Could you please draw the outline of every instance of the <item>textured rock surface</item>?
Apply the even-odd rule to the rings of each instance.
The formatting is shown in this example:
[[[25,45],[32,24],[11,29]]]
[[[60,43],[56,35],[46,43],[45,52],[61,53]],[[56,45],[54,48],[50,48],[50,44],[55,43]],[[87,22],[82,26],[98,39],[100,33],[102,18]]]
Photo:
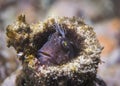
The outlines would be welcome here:
[[[22,72],[18,76],[16,80],[16,85],[19,86],[40,86],[38,85],[45,86],[92,86],[96,86],[97,83],[101,86],[105,86],[99,84],[97,81],[96,77],[98,65],[100,62],[100,54],[103,48],[104,47],[101,47],[96,37],[96,35],[94,31],[93,32],[93,28],[85,24],[82,19],[74,17],[73,18],[63,17],[54,18],[50,18],[45,21],[30,25],[26,23],[24,15],[20,15],[22,16],[19,16],[17,21],[11,25],[8,26],[7,29],[8,42],[8,46],[13,46],[16,50],[20,59],[23,63],[23,67]],[[53,26],[56,23],[62,25],[67,32],[67,34],[68,38],[72,40],[77,46],[80,50],[77,56],[63,64],[59,65],[45,66],[47,65],[40,65],[39,66],[40,62],[37,58],[37,53],[40,48],[48,41],[48,37],[52,34],[56,32]]]

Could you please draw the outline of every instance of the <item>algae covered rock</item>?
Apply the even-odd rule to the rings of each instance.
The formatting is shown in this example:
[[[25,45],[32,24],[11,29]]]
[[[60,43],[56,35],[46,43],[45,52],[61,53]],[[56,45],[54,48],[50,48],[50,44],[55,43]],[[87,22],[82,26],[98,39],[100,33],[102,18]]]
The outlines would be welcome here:
[[[102,86],[106,86],[103,80],[99,79],[97,76],[97,71],[98,65],[100,62],[100,55],[103,48],[99,43],[99,41],[97,40],[95,32],[94,33],[93,28],[85,24],[83,20],[81,18],[73,17],[71,18],[67,17],[49,18],[45,21],[41,22],[41,21],[35,24],[27,24],[25,20],[25,16],[24,15],[20,15],[16,21],[12,24],[7,27],[7,31],[6,32],[8,39],[8,46],[13,46],[17,52],[18,56],[22,63],[23,68],[21,72],[17,77],[16,82],[16,86],[98,86],[96,85]]]

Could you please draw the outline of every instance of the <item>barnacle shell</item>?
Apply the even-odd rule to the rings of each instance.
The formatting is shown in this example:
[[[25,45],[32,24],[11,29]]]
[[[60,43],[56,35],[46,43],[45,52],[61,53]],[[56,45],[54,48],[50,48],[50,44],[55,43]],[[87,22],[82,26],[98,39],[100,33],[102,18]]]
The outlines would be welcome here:
[[[93,86],[95,85],[94,81],[97,73],[98,64],[100,61],[100,54],[103,48],[104,47],[101,47],[96,37],[96,35],[94,31],[93,32],[93,28],[85,24],[81,18],[75,18],[77,17],[70,18],[66,17],[50,18],[43,22],[35,23],[37,24],[32,24],[30,25],[25,22],[25,16],[23,15],[21,15],[15,23],[7,27],[8,45],[14,47],[18,53],[22,52],[24,54],[19,58],[25,58],[23,62],[23,68],[21,73],[16,80],[17,86]],[[50,34],[55,32],[54,28],[53,30],[53,24],[56,22],[66,27],[66,30],[70,33],[68,33],[71,38],[72,40],[73,38],[74,43],[77,43],[79,48],[81,49],[79,53],[75,58],[68,62],[61,65],[49,66],[42,66],[36,65],[37,58],[36,60],[36,58],[37,50],[42,47],[42,46],[46,41],[48,37]]]

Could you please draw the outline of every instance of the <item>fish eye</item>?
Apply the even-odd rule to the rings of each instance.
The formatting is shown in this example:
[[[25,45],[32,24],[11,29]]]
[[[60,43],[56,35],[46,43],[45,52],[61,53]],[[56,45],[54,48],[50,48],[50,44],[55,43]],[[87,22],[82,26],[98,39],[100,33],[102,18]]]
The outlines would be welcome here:
[[[62,45],[65,47],[67,47],[68,44],[67,41],[62,41]]]
[[[75,56],[74,47],[73,43],[69,41],[65,40],[62,40],[61,43],[62,46],[64,51],[69,54],[67,55],[71,58]]]
[[[69,41],[65,40],[62,40],[61,43],[62,48],[66,51],[69,51],[71,47],[71,43],[70,45]]]

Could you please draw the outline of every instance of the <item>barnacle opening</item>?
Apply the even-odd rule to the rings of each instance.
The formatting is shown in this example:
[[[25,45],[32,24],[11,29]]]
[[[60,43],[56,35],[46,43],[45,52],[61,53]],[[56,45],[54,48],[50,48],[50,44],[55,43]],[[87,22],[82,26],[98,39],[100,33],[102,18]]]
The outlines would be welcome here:
[[[77,32],[76,28],[70,29],[72,28],[68,28],[67,24],[63,23],[61,24],[60,24],[66,31],[67,32],[66,37],[72,42],[73,42],[75,47],[74,48],[74,53],[75,53],[74,57],[69,59],[69,60],[64,62],[60,64],[57,65],[62,65],[67,63],[75,58],[80,55],[80,50],[81,52],[84,47],[83,42],[84,42],[84,38],[82,37],[78,34],[77,34],[76,30]],[[44,27],[42,32],[38,32],[38,33],[34,35],[33,40],[33,45],[36,50],[35,57],[39,58],[38,57],[37,54],[38,56],[38,50],[42,48],[47,41],[48,41],[50,36],[56,32],[56,31],[53,25],[57,22],[53,22],[53,24],[49,25],[50,24],[46,24],[45,29]],[[64,54],[63,57],[61,58],[64,58]],[[56,65],[55,63],[54,66]]]

